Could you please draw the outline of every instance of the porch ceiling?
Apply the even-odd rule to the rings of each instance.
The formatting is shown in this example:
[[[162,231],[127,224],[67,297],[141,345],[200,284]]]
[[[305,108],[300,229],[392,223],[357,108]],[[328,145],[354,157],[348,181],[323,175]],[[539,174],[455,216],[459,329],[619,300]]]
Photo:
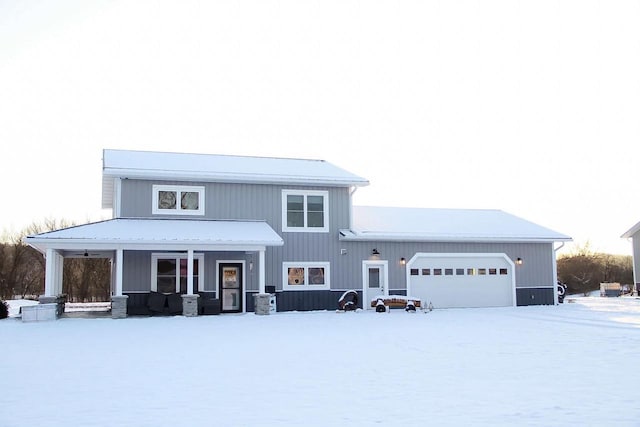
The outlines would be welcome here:
[[[189,249],[200,250],[261,250],[268,246],[282,246],[284,241],[265,221],[248,221],[184,219],[132,218],[120,218],[72,227],[26,237],[24,242],[43,252],[48,248],[62,250],[111,250],[115,249],[134,250],[185,250]]]

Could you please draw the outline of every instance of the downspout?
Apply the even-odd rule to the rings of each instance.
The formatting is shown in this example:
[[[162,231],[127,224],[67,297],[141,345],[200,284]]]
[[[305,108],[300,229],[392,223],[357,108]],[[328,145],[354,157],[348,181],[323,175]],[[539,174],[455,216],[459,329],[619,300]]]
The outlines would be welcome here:
[[[558,282],[557,273],[557,251],[564,247],[565,246],[565,242],[561,242],[560,246],[556,248],[554,248],[553,253],[553,265],[552,263],[553,285],[554,305],[558,305],[558,299],[557,280]]]
[[[358,188],[357,186],[353,186],[349,194],[349,230],[353,232],[353,196],[355,192],[356,192]]]

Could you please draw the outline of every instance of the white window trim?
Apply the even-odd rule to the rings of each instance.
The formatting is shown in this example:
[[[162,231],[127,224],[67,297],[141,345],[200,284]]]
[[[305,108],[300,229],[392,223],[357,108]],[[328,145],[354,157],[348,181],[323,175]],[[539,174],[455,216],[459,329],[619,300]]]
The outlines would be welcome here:
[[[153,195],[152,199],[152,214],[157,215],[163,214],[166,215],[204,215],[205,211],[205,187],[203,186],[164,185],[153,185],[152,191]],[[180,200],[176,200],[176,209],[162,209],[158,208],[158,196],[160,191],[189,192],[197,192],[199,199],[199,210],[187,210],[181,208]]]
[[[282,231],[287,232],[329,232],[329,195],[328,191],[308,190],[282,190]],[[289,227],[287,224],[287,196],[292,195],[304,196],[304,203],[303,207],[304,211],[304,219],[305,225],[302,227]],[[323,196],[324,226],[322,227],[307,227],[307,196]]]
[[[301,291],[318,290],[330,290],[330,262],[283,262],[283,290]],[[293,267],[294,268],[304,268],[305,273],[305,285],[288,285],[288,269]],[[320,267],[325,269],[325,284],[321,285],[315,285],[309,284],[308,275],[308,268]]]
[[[151,267],[151,292],[157,292],[157,263],[159,259],[175,259],[177,267],[176,274],[176,293],[180,293],[180,282],[179,278],[180,272],[179,261],[182,259],[188,259],[188,255],[185,253],[152,253],[151,260],[152,258]],[[194,292],[204,291],[204,253],[194,253],[193,258],[198,260],[198,270],[197,275],[199,279],[197,289],[194,287]]]

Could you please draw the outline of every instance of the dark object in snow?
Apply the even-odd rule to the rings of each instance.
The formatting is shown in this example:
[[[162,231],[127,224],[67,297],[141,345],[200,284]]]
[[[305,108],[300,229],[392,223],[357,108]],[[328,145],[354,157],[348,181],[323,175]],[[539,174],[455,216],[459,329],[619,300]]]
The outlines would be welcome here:
[[[344,292],[338,301],[338,306],[339,310],[348,311],[353,311],[357,309],[358,300],[358,296],[357,292],[353,290],[348,291]]]
[[[567,287],[565,284],[559,281],[557,281],[557,289],[558,299],[558,303],[563,303]]]
[[[383,300],[382,299],[378,299],[376,303],[376,312],[386,312],[387,310],[387,308]]]
[[[410,312],[414,312],[416,311],[416,307],[414,301],[410,300],[408,300],[405,309],[405,311]]]
[[[9,309],[8,304],[4,301],[0,300],[0,319],[4,319],[7,318],[9,313]]]

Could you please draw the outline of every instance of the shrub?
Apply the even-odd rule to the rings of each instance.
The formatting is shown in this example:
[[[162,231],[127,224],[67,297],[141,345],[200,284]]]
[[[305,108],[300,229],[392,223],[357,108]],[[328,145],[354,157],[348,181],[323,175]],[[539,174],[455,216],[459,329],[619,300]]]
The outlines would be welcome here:
[[[0,300],[0,319],[4,319],[7,318],[9,313],[9,309],[8,304],[4,301]]]

